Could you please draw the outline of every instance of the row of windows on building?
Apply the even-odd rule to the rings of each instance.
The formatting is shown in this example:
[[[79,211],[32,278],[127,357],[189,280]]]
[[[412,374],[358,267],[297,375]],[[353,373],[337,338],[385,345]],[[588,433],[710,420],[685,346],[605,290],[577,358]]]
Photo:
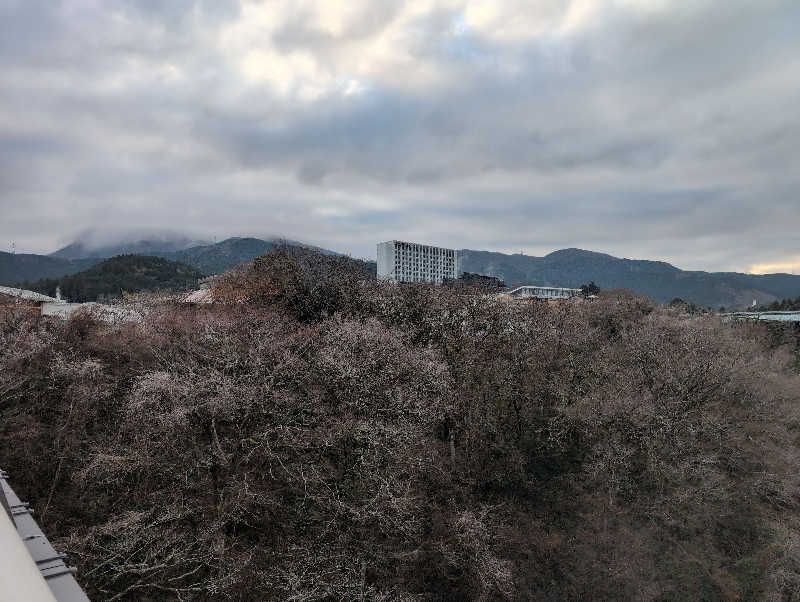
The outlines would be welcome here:
[[[433,253],[410,252],[395,250],[395,260],[406,259],[411,259],[428,261],[445,262],[453,263],[455,257],[451,254]]]
[[[406,265],[412,265],[424,267],[437,267],[435,266],[444,267],[453,267],[453,261],[447,261],[439,262],[423,260],[416,260],[408,261],[401,259],[395,259],[395,266]]]
[[[452,257],[454,254],[454,250],[413,243],[409,243],[397,242],[395,245],[395,251],[399,250],[413,252],[419,252],[435,254],[444,254]]]

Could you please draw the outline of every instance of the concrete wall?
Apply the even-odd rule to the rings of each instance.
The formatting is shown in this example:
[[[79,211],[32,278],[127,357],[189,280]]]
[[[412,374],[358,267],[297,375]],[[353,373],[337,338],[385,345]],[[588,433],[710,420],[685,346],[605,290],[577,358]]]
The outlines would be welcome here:
[[[460,274],[460,262],[457,250],[400,241],[390,241],[378,244],[377,252],[378,258],[378,278],[395,282],[429,282],[441,284],[444,279],[449,278],[456,279]]]
[[[395,268],[394,245],[394,241],[378,243],[377,248],[377,279],[384,280],[395,281]]]

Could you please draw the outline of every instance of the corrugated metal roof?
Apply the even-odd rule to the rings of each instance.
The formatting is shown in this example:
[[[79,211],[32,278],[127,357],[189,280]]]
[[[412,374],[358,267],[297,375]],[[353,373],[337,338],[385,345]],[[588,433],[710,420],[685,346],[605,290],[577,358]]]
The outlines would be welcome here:
[[[32,291],[16,288],[4,286],[0,286],[0,293],[11,296],[27,300],[45,302],[60,302],[58,299]]]

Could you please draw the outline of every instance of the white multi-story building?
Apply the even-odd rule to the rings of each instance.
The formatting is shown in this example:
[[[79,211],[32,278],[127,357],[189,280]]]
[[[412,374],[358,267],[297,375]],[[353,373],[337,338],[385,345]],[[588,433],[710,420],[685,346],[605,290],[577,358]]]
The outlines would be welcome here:
[[[377,274],[379,279],[395,282],[428,282],[440,284],[446,279],[455,279],[459,277],[460,273],[458,254],[456,250],[394,240],[377,244]]]

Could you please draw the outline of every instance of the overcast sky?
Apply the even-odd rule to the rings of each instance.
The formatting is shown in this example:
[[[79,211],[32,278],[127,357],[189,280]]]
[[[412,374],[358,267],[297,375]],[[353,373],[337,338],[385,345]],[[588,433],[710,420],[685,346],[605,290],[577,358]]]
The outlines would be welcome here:
[[[103,235],[164,227],[207,239],[238,235],[282,235],[362,257],[375,257],[375,242],[394,238],[465,248],[539,254],[574,246],[630,258],[663,259],[685,269],[800,272],[800,3],[796,0],[563,0],[415,1],[85,0],[0,0],[0,249],[49,253],[90,227]]]

